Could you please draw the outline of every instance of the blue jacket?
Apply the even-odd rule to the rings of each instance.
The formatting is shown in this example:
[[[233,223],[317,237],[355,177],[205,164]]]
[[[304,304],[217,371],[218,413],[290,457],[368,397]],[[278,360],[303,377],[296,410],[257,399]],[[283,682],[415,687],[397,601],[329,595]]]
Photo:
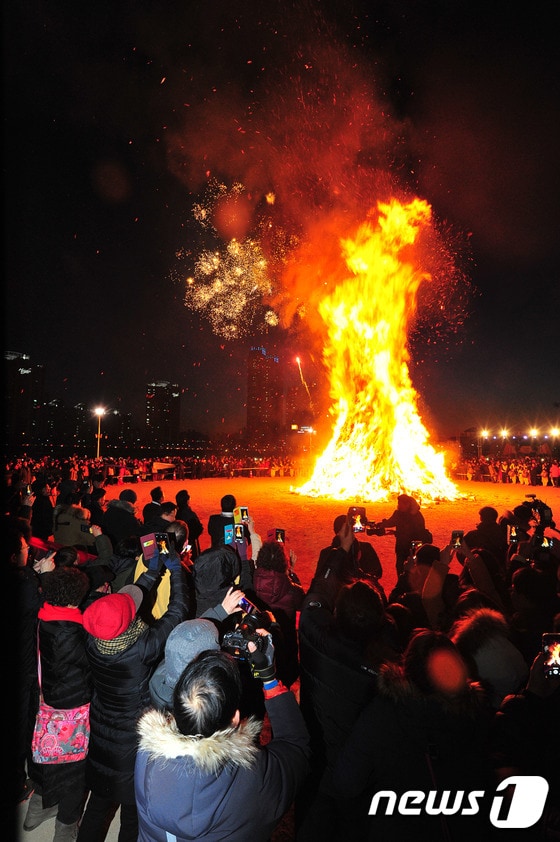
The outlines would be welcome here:
[[[173,717],[157,710],[146,711],[138,725],[140,740],[135,769],[135,788],[139,822],[138,842],[184,842],[204,839],[213,842],[266,842],[293,800],[308,771],[308,734],[296,700],[290,691],[265,701],[274,737],[265,747],[257,742],[261,723],[251,718],[241,723],[239,727],[220,731],[207,738],[184,736],[177,730]]]

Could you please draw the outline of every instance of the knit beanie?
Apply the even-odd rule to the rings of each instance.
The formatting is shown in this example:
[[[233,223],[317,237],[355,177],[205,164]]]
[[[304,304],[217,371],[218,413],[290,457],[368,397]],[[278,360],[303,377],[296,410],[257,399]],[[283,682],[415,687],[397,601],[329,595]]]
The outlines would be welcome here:
[[[204,619],[194,619],[185,621],[176,626],[170,633],[165,646],[165,657],[155,671],[149,683],[152,699],[158,707],[172,706],[174,688],[185,667],[201,652],[207,650],[215,650],[220,649],[217,628],[211,621]]]
[[[103,640],[113,640],[129,628],[143,599],[143,592],[137,585],[127,585],[118,592],[104,596],[92,603],[83,613],[83,624],[86,631],[94,637]]]

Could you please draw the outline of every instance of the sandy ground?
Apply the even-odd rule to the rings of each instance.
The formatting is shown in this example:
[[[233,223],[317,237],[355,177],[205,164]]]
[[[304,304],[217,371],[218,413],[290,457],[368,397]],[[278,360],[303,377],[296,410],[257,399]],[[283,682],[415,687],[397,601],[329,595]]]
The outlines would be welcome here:
[[[303,484],[304,479],[281,477],[257,478],[212,479],[181,481],[163,481],[143,483],[132,486],[138,494],[138,512],[150,499],[149,493],[152,486],[161,485],[167,500],[173,500],[178,490],[187,488],[191,496],[190,505],[200,518],[205,528],[200,542],[203,549],[209,546],[206,527],[210,514],[220,512],[220,498],[229,492],[235,496],[238,504],[247,506],[261,537],[265,538],[270,528],[285,528],[287,541],[297,556],[296,569],[304,588],[309,586],[321,548],[330,545],[333,535],[332,523],[336,516],[347,511],[349,505],[360,505],[362,500],[341,501],[310,499],[293,492],[291,488]],[[525,501],[527,494],[535,494],[552,509],[556,522],[560,525],[560,488],[527,487],[518,485],[471,482],[457,482],[461,497],[455,502],[426,503],[421,506],[427,527],[433,534],[435,544],[441,547],[448,543],[453,529],[470,530],[478,521],[478,510],[485,505],[493,505],[501,514]],[[388,595],[396,581],[393,536],[360,537],[373,543],[383,565],[382,585]],[[54,819],[50,819],[33,832],[20,831],[19,838],[31,842],[51,842],[54,832]],[[367,520],[377,521],[390,515],[396,506],[396,499],[384,503],[366,504]],[[287,842],[294,837],[289,814],[274,835],[274,842]],[[118,813],[109,830],[106,842],[118,842]],[[107,488],[107,499],[116,499],[123,487],[115,485]],[[24,803],[18,810],[18,823],[21,828],[27,807]],[[549,530],[547,534],[560,538],[559,534]]]
[[[143,483],[132,486],[138,495],[138,512],[150,499],[149,490],[156,485],[161,485],[167,500],[173,500],[178,490],[185,487],[189,492],[191,508],[197,513],[205,528],[201,541],[202,550],[210,545],[206,529],[209,515],[220,511],[220,501],[223,494],[233,493],[239,505],[248,507],[257,531],[264,540],[270,528],[285,528],[287,541],[297,556],[296,570],[304,587],[308,586],[313,575],[320,550],[331,543],[333,536],[333,521],[336,516],[347,511],[349,505],[362,505],[360,500],[337,501],[304,497],[291,490],[304,482],[305,478],[272,477],[244,478],[223,478],[181,481],[166,481]],[[472,482],[463,481],[457,484],[461,497],[455,502],[425,503],[421,505],[427,528],[432,532],[435,544],[441,547],[448,543],[453,529],[472,530],[478,521],[478,510],[485,505],[493,505],[500,514],[524,502],[528,493],[533,493],[551,507],[560,525],[560,488],[527,487],[519,485]],[[388,594],[396,582],[394,547],[394,535],[365,537],[362,533],[359,540],[368,540],[373,544],[382,563],[384,572],[382,582],[385,590]],[[376,521],[389,516],[396,507],[396,497],[383,503],[366,504],[367,520]],[[122,487],[108,486],[107,499],[117,498]]]

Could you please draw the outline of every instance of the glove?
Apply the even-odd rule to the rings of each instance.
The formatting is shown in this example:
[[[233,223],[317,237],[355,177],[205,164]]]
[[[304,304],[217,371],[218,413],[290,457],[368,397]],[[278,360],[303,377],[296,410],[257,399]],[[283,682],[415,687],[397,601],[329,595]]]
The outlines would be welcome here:
[[[161,562],[159,551],[159,549],[156,544],[155,552],[153,556],[147,561],[148,570],[153,571],[159,571]]]
[[[182,567],[180,557],[176,552],[171,553],[163,555],[163,558],[165,566],[169,571],[180,571]]]
[[[250,659],[251,671],[254,677],[259,679],[264,682],[269,682],[275,679],[276,674],[275,661],[275,652],[270,633],[265,636],[261,636],[261,640],[263,645],[262,649],[258,648],[255,652],[250,655]]]

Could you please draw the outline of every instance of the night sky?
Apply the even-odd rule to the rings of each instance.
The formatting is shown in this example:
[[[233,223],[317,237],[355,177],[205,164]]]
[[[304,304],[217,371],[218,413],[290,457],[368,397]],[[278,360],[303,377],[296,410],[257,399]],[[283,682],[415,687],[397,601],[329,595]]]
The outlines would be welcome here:
[[[46,367],[49,396],[131,412],[141,422],[147,381],[177,381],[183,392],[183,428],[229,432],[245,425],[246,352],[251,345],[278,342],[288,355],[300,353],[307,380],[321,382],[320,349],[300,322],[290,321],[283,303],[283,329],[263,334],[262,306],[253,300],[239,320],[242,335],[233,341],[215,333],[207,315],[185,307],[185,279],[205,251],[226,248],[229,219],[201,225],[200,209],[215,208],[216,184],[225,185],[228,197],[242,183],[246,215],[237,210],[233,230],[266,243],[277,276],[296,239],[301,243],[312,226],[327,224],[335,213],[350,226],[389,191],[427,199],[460,272],[437,321],[428,305],[411,331],[411,373],[426,424],[439,436],[456,435],[470,426],[508,424],[519,427],[560,422],[559,196],[560,96],[555,3],[536,1],[518,10],[511,3],[399,0],[349,2],[102,2],[87,4],[30,1],[4,12],[5,173],[5,349],[24,352]]]

